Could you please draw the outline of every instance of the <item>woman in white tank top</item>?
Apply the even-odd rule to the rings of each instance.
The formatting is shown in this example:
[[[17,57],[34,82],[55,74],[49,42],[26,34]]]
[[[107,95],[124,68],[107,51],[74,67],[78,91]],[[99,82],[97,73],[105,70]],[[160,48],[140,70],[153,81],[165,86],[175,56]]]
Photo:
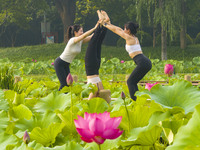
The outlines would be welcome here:
[[[76,56],[78,54],[81,52],[81,47],[83,42],[84,43],[89,42],[92,36],[92,32],[96,29],[99,23],[97,23],[94,28],[91,29],[84,33],[83,32],[83,28],[79,25],[75,25],[68,27],[67,33],[68,37],[68,42],[63,52],[59,57],[55,59],[54,66],[56,73],[57,76],[60,82],[60,86],[59,90],[61,90],[64,86],[68,86],[66,82],[66,79],[69,73],[70,73],[70,69],[69,66],[70,64]]]
[[[104,19],[104,26],[124,39],[126,42],[125,48],[131,58],[133,59],[137,66],[136,67],[130,75],[128,81],[127,79],[127,84],[129,89],[130,97],[134,100],[136,100],[135,92],[139,90],[138,89],[137,83],[151,70],[152,66],[151,62],[147,57],[143,55],[141,47],[138,39],[136,36],[137,30],[139,27],[138,25],[132,22],[129,22],[124,25],[124,30],[119,27],[114,25],[110,23],[110,20],[106,12],[105,11],[101,11],[105,18]]]

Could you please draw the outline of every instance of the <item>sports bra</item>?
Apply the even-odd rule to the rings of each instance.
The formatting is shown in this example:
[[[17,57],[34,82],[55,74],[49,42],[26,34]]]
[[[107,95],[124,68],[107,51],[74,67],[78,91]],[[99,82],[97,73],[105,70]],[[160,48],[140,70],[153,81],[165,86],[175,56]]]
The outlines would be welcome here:
[[[136,43],[137,44],[131,45],[127,45],[126,43],[125,47],[126,51],[130,54],[137,51],[142,51],[141,48],[140,44],[138,43],[138,39]]]

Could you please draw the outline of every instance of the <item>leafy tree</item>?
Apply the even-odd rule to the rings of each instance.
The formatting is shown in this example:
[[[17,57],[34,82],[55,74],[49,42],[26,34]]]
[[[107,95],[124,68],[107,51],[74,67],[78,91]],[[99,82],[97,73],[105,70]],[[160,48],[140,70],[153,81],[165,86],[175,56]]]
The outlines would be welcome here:
[[[27,29],[30,27],[29,24],[36,12],[47,7],[45,0],[4,0],[0,0],[0,23],[1,31],[0,36],[8,30],[12,29],[10,35],[9,36],[7,31],[7,36],[8,38],[11,42],[12,46],[14,46],[16,38],[16,34],[21,30],[19,29]]]
[[[68,26],[73,25],[75,20],[76,4],[76,0],[55,0],[55,4],[57,9],[59,13],[63,24],[64,32],[64,41],[66,44],[67,40],[67,30]]]
[[[180,5],[181,19],[179,27],[180,25],[180,45],[181,49],[185,49],[186,47],[186,41],[187,25],[188,25],[196,23],[199,19],[200,18],[199,14],[200,16],[200,9],[199,11],[200,5],[200,1],[198,0],[180,0],[180,4],[179,7]]]

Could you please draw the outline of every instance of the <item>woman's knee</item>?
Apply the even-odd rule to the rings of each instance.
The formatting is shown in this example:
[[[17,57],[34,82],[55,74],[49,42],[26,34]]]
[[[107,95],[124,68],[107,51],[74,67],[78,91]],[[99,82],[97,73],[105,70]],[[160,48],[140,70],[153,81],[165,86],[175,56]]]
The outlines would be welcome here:
[[[134,80],[134,78],[129,77],[127,81],[127,85],[130,86],[138,83]]]

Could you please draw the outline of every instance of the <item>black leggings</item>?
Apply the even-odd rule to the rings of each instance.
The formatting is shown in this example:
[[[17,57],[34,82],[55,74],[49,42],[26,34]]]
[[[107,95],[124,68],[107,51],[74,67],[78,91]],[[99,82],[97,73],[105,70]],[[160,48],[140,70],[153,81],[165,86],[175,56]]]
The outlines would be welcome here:
[[[151,62],[147,57],[142,54],[137,54],[139,55],[136,55],[133,59],[137,66],[136,67],[131,74],[127,81],[127,83],[129,90],[130,95],[133,100],[136,100],[135,92],[139,90],[138,89],[137,83],[151,70],[152,66]]]
[[[69,67],[70,63],[64,61],[59,57],[57,58],[56,58],[54,62],[54,66],[56,73],[57,76],[60,82],[60,86],[59,90],[61,90],[64,86],[68,86],[66,80],[67,77],[70,72],[70,68]]]
[[[95,31],[94,34],[91,39],[88,45],[88,46],[85,57],[85,67],[87,76],[94,75],[99,75],[99,70],[101,62],[101,47],[102,43],[107,31],[107,28],[104,27],[99,25]]]

